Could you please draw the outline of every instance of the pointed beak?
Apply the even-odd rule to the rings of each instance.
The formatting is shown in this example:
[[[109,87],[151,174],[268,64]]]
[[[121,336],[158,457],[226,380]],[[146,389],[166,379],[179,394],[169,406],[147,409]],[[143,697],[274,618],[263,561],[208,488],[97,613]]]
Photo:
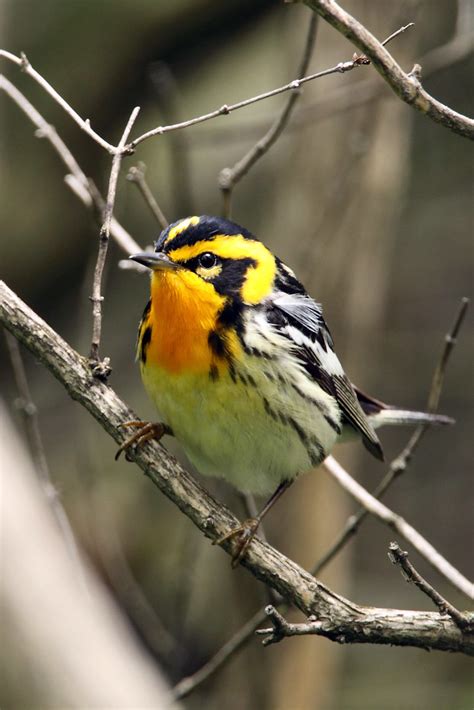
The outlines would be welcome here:
[[[179,268],[179,265],[174,262],[163,252],[142,252],[129,256],[129,259],[133,260],[141,264],[154,271],[163,270],[174,270]]]

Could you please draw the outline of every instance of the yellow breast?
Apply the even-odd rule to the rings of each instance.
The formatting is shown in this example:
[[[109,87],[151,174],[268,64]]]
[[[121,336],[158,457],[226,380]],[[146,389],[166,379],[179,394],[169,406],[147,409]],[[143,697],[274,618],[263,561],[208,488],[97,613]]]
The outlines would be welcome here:
[[[192,272],[181,270],[170,272],[157,272],[152,275],[151,304],[150,311],[142,323],[139,340],[139,352],[144,367],[156,365],[172,374],[209,372],[213,368],[220,368],[224,365],[209,346],[209,334],[215,332],[218,314],[226,300],[216,292],[211,284],[206,283]]]

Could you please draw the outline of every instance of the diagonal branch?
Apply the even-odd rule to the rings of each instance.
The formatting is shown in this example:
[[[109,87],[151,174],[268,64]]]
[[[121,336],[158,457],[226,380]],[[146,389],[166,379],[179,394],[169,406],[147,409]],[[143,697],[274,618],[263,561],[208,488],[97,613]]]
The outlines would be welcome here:
[[[406,521],[387,507],[360,485],[331,455],[324,460],[323,466],[347,492],[375,517],[382,521],[406,540],[443,576],[449,581],[451,585],[463,593],[470,599],[474,599],[474,585],[455,568],[416,530]]]
[[[255,577],[275,590],[308,616],[315,615],[321,625],[320,634],[337,641],[405,645],[474,654],[474,637],[461,631],[452,620],[434,612],[421,612],[379,609],[357,605],[332,591],[292,561],[264,542],[254,539],[242,563]],[[126,420],[135,418],[133,412],[122,402],[111,388],[92,375],[87,359],[79,355],[13,293],[4,283],[0,281],[0,320],[52,373],[66,389],[71,397],[85,407],[118,443],[124,437],[118,425]],[[165,495],[176,504],[207,537],[215,541],[237,523],[225,506],[218,504],[157,442],[148,442],[131,456],[142,470]],[[223,546],[227,552],[232,553],[232,543],[229,539]]]
[[[287,125],[296,104],[301,94],[296,92],[291,92],[280,114],[265,134],[232,168],[224,168],[220,173],[218,181],[224,198],[224,216],[230,218],[232,190],[235,186],[248,172],[251,168],[271,147],[279,137]],[[317,15],[313,13],[310,19],[306,40],[297,74],[297,79],[303,78],[308,69],[315,43],[317,27]]]
[[[420,82],[421,67],[417,64],[409,74],[405,73],[391,55],[373,35],[359,22],[342,8],[333,0],[304,0],[305,4],[351,41],[373,64],[376,69],[396,94],[404,101],[433,120],[445,126],[454,132],[467,138],[474,139],[474,120],[451,109],[430,95],[422,86]]]
[[[34,69],[24,53],[19,57],[5,50],[0,49],[0,58],[4,58],[15,64],[26,74],[33,78],[76,123],[80,128],[102,147],[106,149],[109,153],[113,155],[122,150],[110,144],[92,129],[89,119],[84,120],[79,115],[51,85],[45,78]]]
[[[370,63],[367,57],[355,55],[352,60],[339,63],[332,67],[290,82],[277,88],[232,104],[224,104],[219,108],[194,118],[177,123],[164,126],[159,126],[146,132],[135,139],[126,147],[132,152],[138,144],[151,137],[190,127],[213,119],[219,116],[228,115],[235,111],[274,96],[290,91],[299,91],[303,84],[334,74],[343,74]],[[409,24],[393,33],[381,44],[386,43],[413,25]]]
[[[143,198],[156,220],[162,230],[167,228],[169,224],[161,208],[157,202],[150,188],[146,179],[146,165],[141,161],[137,166],[132,166],[127,173],[127,180],[135,184],[138,188]]]
[[[473,619],[466,614],[459,611],[425,580],[408,559],[408,553],[402,550],[397,542],[391,542],[389,548],[389,559],[396,565],[400,567],[403,575],[407,581],[412,582],[424,593],[430,598],[439,609],[441,614],[448,614],[460,629],[474,630]]]
[[[69,171],[64,180],[66,184],[87,209],[94,209],[102,214],[104,207],[104,201],[101,195],[93,187],[74,156],[57,132],[54,126],[49,124],[46,120],[19,90],[4,76],[0,74],[0,87],[23,112],[37,128],[36,137],[47,139]],[[111,234],[121,249],[128,254],[140,251],[140,247],[131,236],[116,219],[112,218],[110,229]]]

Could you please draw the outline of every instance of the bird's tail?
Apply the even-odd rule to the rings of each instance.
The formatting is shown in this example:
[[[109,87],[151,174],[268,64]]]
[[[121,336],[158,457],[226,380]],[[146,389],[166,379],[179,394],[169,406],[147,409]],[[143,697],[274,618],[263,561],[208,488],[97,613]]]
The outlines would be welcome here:
[[[367,395],[357,388],[355,389],[360,405],[374,429],[384,426],[408,425],[417,426],[423,424],[430,424],[443,425],[454,424],[455,420],[450,417],[443,415],[402,409],[386,404]]]

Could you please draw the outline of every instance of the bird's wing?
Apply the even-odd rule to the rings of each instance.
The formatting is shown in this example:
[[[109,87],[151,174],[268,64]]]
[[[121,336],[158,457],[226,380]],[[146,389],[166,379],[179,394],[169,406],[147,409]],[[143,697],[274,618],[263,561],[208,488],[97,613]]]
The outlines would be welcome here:
[[[273,311],[272,321],[292,342],[307,372],[323,390],[335,398],[341,410],[344,420],[361,434],[365,447],[377,458],[383,461],[383,452],[377,436],[367,418],[334,350],[333,341],[322,314],[322,307],[318,304],[306,293],[295,293],[275,292],[268,302],[268,308]]]

